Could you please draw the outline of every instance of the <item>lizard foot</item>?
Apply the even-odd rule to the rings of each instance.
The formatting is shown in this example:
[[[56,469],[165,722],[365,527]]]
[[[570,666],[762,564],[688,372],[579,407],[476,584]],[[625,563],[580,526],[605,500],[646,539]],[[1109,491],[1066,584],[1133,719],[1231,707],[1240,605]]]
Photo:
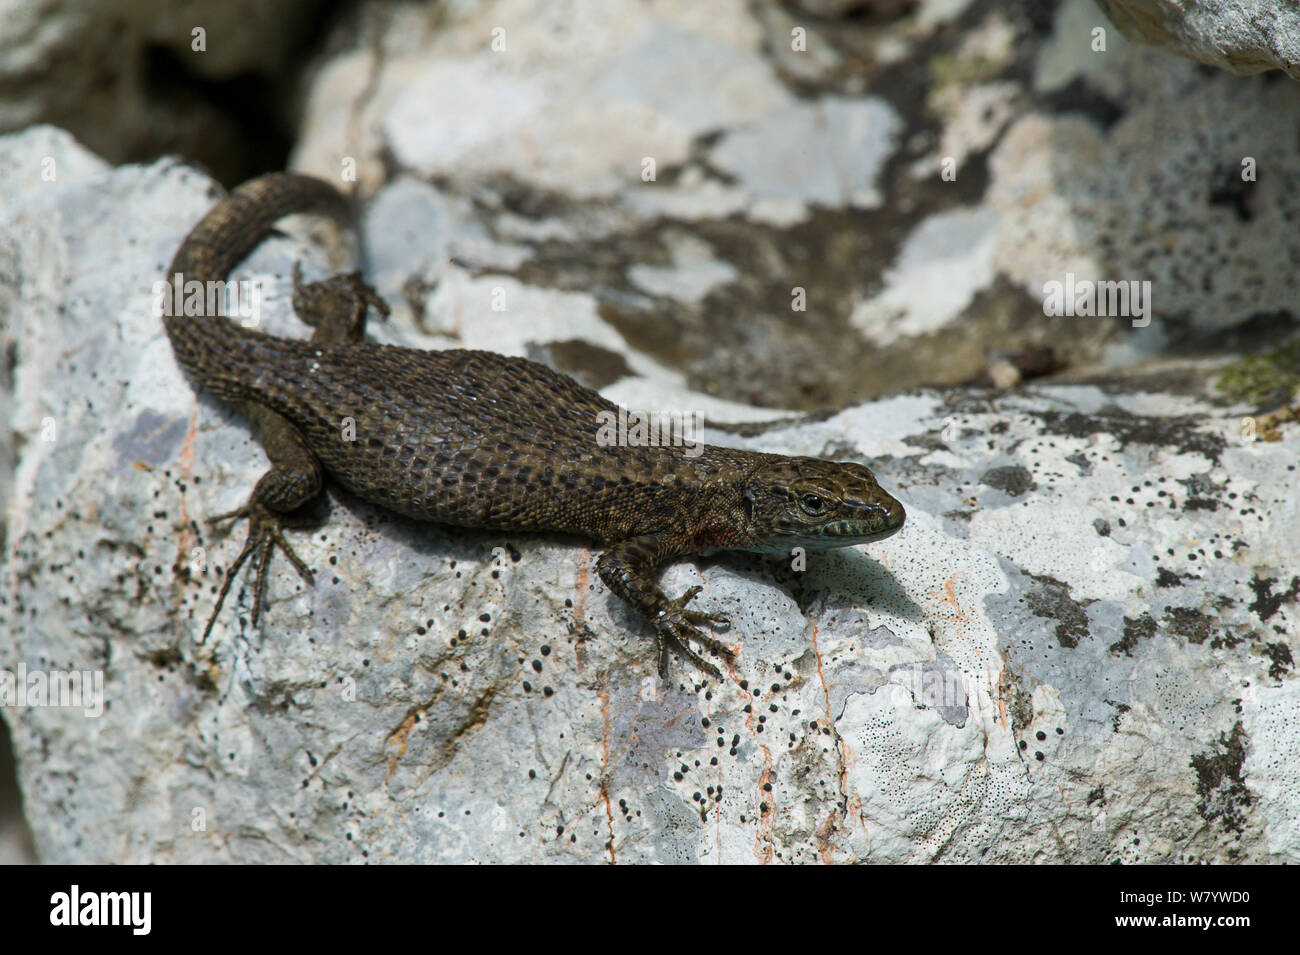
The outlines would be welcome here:
[[[730,660],[734,659],[735,652],[730,646],[703,632],[697,625],[707,624],[722,628],[730,627],[730,618],[724,613],[708,613],[686,610],[684,606],[703,589],[697,585],[690,588],[678,598],[667,602],[667,607],[653,617],[659,656],[658,667],[661,678],[666,679],[668,674],[668,649],[670,645],[702,670],[721,680],[721,671],[691,647],[688,641],[692,640]]]
[[[307,324],[318,329],[313,341],[336,342],[359,342],[364,338],[366,322],[367,307],[373,308],[383,320],[391,314],[389,306],[370,285],[363,281],[360,272],[341,274],[316,282],[304,283],[301,278],[301,264],[295,261],[292,274],[293,286],[292,303],[295,314]]]
[[[310,585],[314,585],[314,578],[310,570],[298,556],[283,535],[280,516],[255,499],[240,508],[208,519],[213,524],[246,517],[250,520],[248,537],[243,548],[225,574],[214,609],[206,625],[201,642],[205,642],[237,574],[246,561],[257,552],[252,622],[255,627],[260,617],[266,586],[267,571],[271,557],[277,547],[283,551],[301,577]]]

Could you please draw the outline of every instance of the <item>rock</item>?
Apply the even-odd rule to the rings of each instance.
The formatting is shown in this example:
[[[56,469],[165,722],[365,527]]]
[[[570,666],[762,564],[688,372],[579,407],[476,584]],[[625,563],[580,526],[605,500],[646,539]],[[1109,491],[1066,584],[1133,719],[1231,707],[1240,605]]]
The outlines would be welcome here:
[[[4,3],[0,12],[0,132],[38,122],[55,123],[68,129],[99,154],[119,162],[169,150],[203,156],[226,172],[247,168],[235,157],[264,147],[273,110],[259,116],[259,121],[227,114],[228,100],[236,99],[244,112],[260,98],[253,91],[268,92],[299,67],[298,49],[304,29],[320,16],[316,4],[299,0],[268,4],[250,0],[173,3],[166,0],[83,0],[75,3]]]
[[[528,260],[508,271],[528,284],[591,292],[602,323],[699,392],[743,404],[822,411],[924,384],[956,385],[983,374],[994,354],[1053,348],[1071,368],[1091,370],[1210,347],[1227,331],[1259,346],[1294,335],[1299,241],[1289,224],[1300,211],[1300,144],[1279,117],[1300,116],[1300,90],[1286,83],[1226,77],[1126,41],[1090,0],[1025,11],[975,10],[959,0],[927,3],[897,21],[852,17],[831,24],[785,6],[755,13],[728,0],[716,18],[701,17],[699,4],[579,3],[584,30],[567,29],[572,16],[525,17],[509,2],[451,10],[434,26],[410,10],[377,59],[369,46],[332,58],[311,90],[295,166],[332,177],[349,156],[368,192],[396,177],[436,178],[454,201],[479,203],[483,231],[527,250]],[[1126,322],[1075,322],[1067,336],[1045,318],[1044,286],[1076,279],[1152,282],[1150,325],[1139,334]],[[671,295],[655,274],[693,275]],[[1092,48],[1096,28],[1106,30],[1105,50]],[[504,30],[500,52],[490,45],[496,26]],[[791,315],[800,294],[807,313]]]
[[[421,347],[485,343],[513,354],[601,356],[605,394],[638,407],[702,408],[715,424],[708,439],[747,448],[868,461],[910,509],[905,530],[881,543],[790,561],[739,555],[684,561],[664,574],[670,593],[701,583],[700,606],[731,612],[738,662],[720,685],[703,686],[679,660],[661,682],[645,624],[602,587],[584,542],[426,526],[389,515],[334,488],[316,528],[289,533],[318,580],[308,589],[281,558],[274,562],[262,630],[247,625],[250,594],[241,580],[206,644],[199,640],[217,581],[241,540],[214,535],[204,518],[241,503],[266,464],[241,417],[193,390],[174,363],[150,296],[178,242],[214,199],[210,180],[173,162],[109,168],[57,131],[38,128],[0,139],[0,176],[18,186],[0,210],[0,291],[16,352],[13,420],[19,447],[3,575],[0,671],[100,673],[105,708],[0,707],[13,735],[28,818],[43,862],[875,861],[1062,862],[1300,862],[1300,710],[1295,422],[1281,422],[1269,442],[1242,432],[1254,405],[1209,399],[1212,363],[1186,361],[1158,379],[1134,371],[1016,391],[918,389],[811,419],[705,396],[609,326],[593,292],[529,280],[545,245],[487,230],[497,208],[401,178],[379,191],[365,217],[367,267],[398,308],[376,338]],[[269,238],[237,271],[264,280],[266,328],[278,334],[304,334],[288,308],[288,273],[300,258],[309,277],[344,264],[332,240]],[[721,275],[690,264],[719,256],[676,238],[659,265],[692,275],[692,296]],[[422,264],[413,247],[495,265]],[[39,181],[40,158],[55,157],[59,181]],[[564,215],[534,225],[555,235],[571,227]],[[652,291],[669,272],[639,272]]]
[[[846,16],[861,11],[872,16],[884,19],[897,16],[916,5],[919,0],[797,0],[796,5],[804,11],[818,17],[830,19]]]
[[[1294,79],[1300,79],[1300,9],[1285,0],[1202,0],[1196,3],[1170,3],[1159,0],[1096,0],[1111,21],[1130,38],[1163,48],[1194,60],[1239,74],[1252,74],[1281,68]]]

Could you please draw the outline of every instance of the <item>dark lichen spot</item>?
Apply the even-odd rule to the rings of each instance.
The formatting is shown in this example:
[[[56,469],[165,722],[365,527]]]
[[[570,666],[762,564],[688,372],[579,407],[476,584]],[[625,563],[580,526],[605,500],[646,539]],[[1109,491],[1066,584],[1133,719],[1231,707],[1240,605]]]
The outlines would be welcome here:
[[[1051,577],[1031,575],[1038,586],[1026,593],[1026,601],[1031,611],[1037,616],[1057,620],[1055,634],[1060,645],[1065,648],[1075,648],[1080,640],[1089,635],[1088,619],[1084,608],[1093,601],[1078,602],[1071,597],[1069,585]]]
[[[1182,580],[1189,578],[1192,575],[1176,573],[1166,568],[1162,567],[1158,570],[1156,581],[1157,588],[1168,588],[1182,585]]]
[[[1215,635],[1210,641],[1209,645],[1213,649],[1232,649],[1245,641],[1247,637],[1236,634],[1229,630],[1224,630]]]
[[[1153,417],[1138,416],[1117,407],[1109,407],[1103,410],[1088,414],[1075,412],[1043,411],[1038,416],[1046,431],[1078,438],[1088,438],[1095,434],[1112,434],[1124,447],[1131,443],[1202,454],[1216,462],[1226,446],[1226,439],[1220,434],[1203,430],[1207,422],[1203,416]]]
[[[1288,590],[1274,594],[1273,585],[1277,582],[1277,578],[1260,578],[1256,576],[1252,581],[1251,586],[1256,598],[1249,608],[1258,615],[1262,621],[1267,622],[1278,610],[1283,603],[1295,600],[1300,593],[1300,577],[1293,577]]]
[[[1290,647],[1285,643],[1280,642],[1266,645],[1263,654],[1272,661],[1269,670],[1270,678],[1279,682],[1292,667],[1294,662]]]
[[[1121,653],[1131,656],[1133,650],[1141,639],[1148,639],[1155,635],[1157,628],[1157,624],[1154,618],[1147,612],[1136,618],[1124,617],[1124,634],[1123,638],[1110,646],[1110,653],[1117,655]]]
[[[1185,638],[1193,644],[1202,644],[1209,638],[1211,619],[1198,609],[1166,606],[1164,622],[1171,633]]]
[[[1006,466],[990,469],[981,476],[980,483],[1001,490],[1013,497],[1018,496],[1037,487],[1029,470],[1022,466]]]
[[[1129,704],[1115,702],[1107,699],[1105,702],[1114,707],[1116,711],[1112,718],[1112,726],[1114,732],[1119,732],[1119,730],[1123,715],[1130,711],[1131,708]]]
[[[1079,468],[1080,475],[1085,477],[1091,474],[1093,469],[1092,464],[1083,452],[1076,452],[1073,454],[1066,456],[1065,460]]]
[[[1239,720],[1234,726],[1230,736],[1220,733],[1219,740],[1212,750],[1191,756],[1190,765],[1197,775],[1198,813],[1208,821],[1221,820],[1225,831],[1241,833],[1244,829],[1245,812],[1252,804],[1253,798],[1241,774],[1246,757],[1247,737]]]

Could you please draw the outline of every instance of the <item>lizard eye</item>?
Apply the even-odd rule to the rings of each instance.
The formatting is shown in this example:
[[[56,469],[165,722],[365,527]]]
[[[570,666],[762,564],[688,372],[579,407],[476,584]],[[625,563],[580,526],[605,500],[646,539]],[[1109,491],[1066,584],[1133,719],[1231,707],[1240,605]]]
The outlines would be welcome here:
[[[806,494],[801,497],[800,502],[802,506],[807,512],[815,514],[819,513],[823,510],[825,505],[823,499],[819,496],[815,494]]]

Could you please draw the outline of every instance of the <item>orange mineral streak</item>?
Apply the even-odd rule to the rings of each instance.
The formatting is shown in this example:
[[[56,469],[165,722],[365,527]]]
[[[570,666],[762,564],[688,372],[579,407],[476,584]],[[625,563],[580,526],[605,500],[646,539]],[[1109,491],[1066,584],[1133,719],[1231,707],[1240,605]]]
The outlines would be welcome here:
[[[429,712],[445,695],[447,688],[444,684],[431,699],[410,709],[396,730],[391,733],[385,743],[385,747],[393,749],[388,758],[388,773],[385,781],[390,783],[398,765],[406,752],[409,735],[419,721],[427,718]],[[491,691],[480,698],[478,707],[480,711],[475,718],[469,721],[461,728],[461,732],[483,725],[486,721],[486,709],[496,691]]]
[[[1004,730],[1009,729],[1007,708],[1006,703],[1001,694],[1001,689],[1006,683],[1006,666],[1009,664],[1004,664],[1003,670],[999,671],[997,683],[995,688],[996,694],[996,702],[998,710],[998,720],[999,724]]]
[[[955,575],[944,582],[944,586],[945,602],[953,608],[956,619],[963,622],[968,619],[966,615],[961,609],[955,590],[955,585],[958,577]]]
[[[411,731],[417,723],[418,711],[411,711],[399,726],[389,737],[386,745],[395,749],[389,754],[388,763],[388,771],[385,782],[390,782],[395,774],[397,767],[406,751],[408,738]]]
[[[956,591],[956,584],[961,575],[955,574],[944,583],[944,598],[942,602],[952,607],[953,611],[953,619],[959,636],[963,637],[979,661],[984,674],[989,673],[989,661],[986,653],[976,641],[970,639],[968,635],[969,630],[978,628],[978,622],[962,609]]]
[[[834,822],[841,813],[840,808],[834,808],[818,831],[819,855],[824,864],[834,864],[832,854],[835,848],[831,841],[831,835],[835,827]],[[827,722],[834,729],[834,715],[831,710],[828,686],[824,675],[823,658],[818,641],[819,628],[814,626],[811,633],[811,641],[817,663],[818,678],[822,688]],[[840,753],[839,791],[847,795],[848,791],[848,768],[850,757],[846,743],[837,732],[835,736]],[[860,800],[856,800],[858,807],[858,819],[866,832],[865,818],[862,814]],[[845,806],[845,814],[841,817],[846,824],[851,821]]]

